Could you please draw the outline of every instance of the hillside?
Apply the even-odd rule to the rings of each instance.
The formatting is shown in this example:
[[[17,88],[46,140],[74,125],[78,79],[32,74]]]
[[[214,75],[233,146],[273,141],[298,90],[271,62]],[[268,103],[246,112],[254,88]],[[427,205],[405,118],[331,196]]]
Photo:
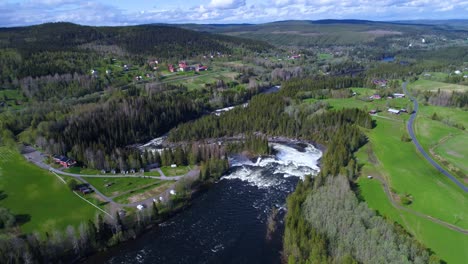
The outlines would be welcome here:
[[[0,68],[3,73],[11,71],[10,78],[14,79],[31,75],[36,76],[59,73],[71,73],[75,72],[82,73],[89,70],[103,56],[109,55],[119,57],[127,57],[136,63],[145,61],[148,56],[160,59],[185,59],[199,55],[205,55],[217,53],[230,54],[241,51],[248,52],[261,52],[272,47],[268,44],[250,39],[244,39],[223,35],[218,35],[168,26],[154,25],[148,25],[121,27],[97,27],[83,26],[70,23],[49,23],[40,25],[26,27],[0,28],[0,63],[10,68]],[[41,64],[41,71],[35,69],[37,64]]]
[[[192,24],[180,25],[184,28],[202,31],[220,33],[234,36],[238,36],[266,41],[273,44],[282,45],[311,46],[344,45],[352,45],[364,43],[374,43],[385,38],[389,39],[420,38],[432,36],[436,39],[452,39],[461,38],[468,35],[468,31],[461,30],[457,28],[448,27],[443,24],[431,25],[432,24],[395,22],[381,22],[361,20],[320,20],[316,21],[302,20],[289,20],[255,25],[251,24],[209,25],[196,25]]]

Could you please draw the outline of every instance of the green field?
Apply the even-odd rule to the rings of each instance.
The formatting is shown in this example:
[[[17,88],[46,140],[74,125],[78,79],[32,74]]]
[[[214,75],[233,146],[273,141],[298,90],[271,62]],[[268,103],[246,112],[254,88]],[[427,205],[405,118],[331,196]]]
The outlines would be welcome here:
[[[4,102],[6,104],[4,107],[0,107],[0,111],[1,110],[7,107],[14,110],[21,109],[26,102],[27,100],[19,90],[1,90],[0,88],[0,102]]]
[[[437,172],[416,150],[411,142],[402,142],[400,138],[405,129],[403,122],[384,119],[377,119],[377,126],[372,130],[368,132],[370,142],[356,153],[359,163],[363,165],[362,170],[362,177],[358,181],[360,197],[366,201],[370,208],[374,209],[384,216],[402,225],[420,241],[448,263],[464,263],[467,258],[467,254],[464,250],[468,244],[468,236],[453,231],[441,225],[432,222],[424,218],[396,208],[391,204],[384,192],[381,183],[376,179],[369,180],[366,176],[370,175],[385,179],[395,193],[400,194],[408,193],[413,196],[413,201],[408,208],[466,229],[468,228],[468,196],[444,176]]]
[[[98,170],[94,169],[83,168],[79,167],[72,167],[62,170],[65,172],[77,174],[88,175],[98,175],[102,173]]]
[[[331,54],[327,53],[319,53],[318,56],[319,59],[322,60],[328,60],[333,58],[333,56]]]
[[[159,180],[150,178],[110,178],[112,177],[104,178],[95,178],[87,177],[86,180],[92,185],[105,195],[110,197],[117,196],[127,191],[137,189],[143,186],[151,184],[155,184],[159,182]],[[107,188],[106,185],[110,185]]]
[[[410,88],[415,90],[419,90],[436,91],[439,89],[442,91],[466,91],[468,90],[468,86],[466,86],[455,84],[446,83],[435,81],[424,79],[420,79],[408,85]]]
[[[24,222],[20,227],[22,231],[27,233],[35,231],[44,232],[56,229],[64,230],[69,225],[78,226],[81,222],[93,219],[99,211],[75,195],[54,175],[29,163],[19,154],[4,147],[0,147],[0,190],[7,196],[0,201],[0,206],[8,208],[16,215],[20,217]]]
[[[176,168],[172,168],[169,166],[165,166],[161,167],[162,172],[163,170],[164,175],[168,177],[177,176],[181,176],[186,174],[190,171],[190,167],[188,166],[177,166]]]

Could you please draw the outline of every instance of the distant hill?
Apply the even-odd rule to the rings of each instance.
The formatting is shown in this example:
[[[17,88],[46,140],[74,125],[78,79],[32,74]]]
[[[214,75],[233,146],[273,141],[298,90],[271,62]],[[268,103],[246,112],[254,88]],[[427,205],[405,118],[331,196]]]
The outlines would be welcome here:
[[[363,20],[330,20],[294,20],[282,21],[260,24],[252,24],[212,25],[196,25],[192,24],[176,25],[184,28],[200,31],[224,34],[266,41],[273,44],[280,45],[309,46],[348,45],[354,45],[362,43],[370,43],[383,37],[398,37],[431,35],[432,34],[449,39],[459,37],[460,32],[464,34],[468,34],[462,27],[452,27],[442,22],[438,23],[428,24],[416,21],[407,22],[407,21],[384,22]]]
[[[231,52],[233,48],[242,47],[249,50],[256,51],[271,47],[268,44],[252,40],[200,32],[167,25],[150,25],[115,27],[99,27],[83,26],[70,23],[48,23],[40,25],[26,27],[0,28],[0,48],[13,48],[24,54],[29,54],[37,52],[70,51],[85,48],[113,51],[118,51],[138,55],[152,55],[160,57],[187,57],[195,54],[215,52],[219,51],[224,53]]]

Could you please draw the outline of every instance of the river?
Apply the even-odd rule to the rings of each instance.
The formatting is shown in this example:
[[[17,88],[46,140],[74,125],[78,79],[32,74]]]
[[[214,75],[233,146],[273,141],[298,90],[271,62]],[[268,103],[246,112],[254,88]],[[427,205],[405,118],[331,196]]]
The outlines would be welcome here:
[[[319,171],[318,162],[322,155],[321,151],[308,144],[285,144],[271,143],[277,153],[273,156],[258,158],[252,161],[241,156],[230,157],[231,169],[220,181],[194,199],[191,206],[164,223],[133,241],[118,246],[88,259],[89,263],[208,263],[280,263],[281,257],[284,208],[287,195],[293,191],[299,179],[308,174],[316,175]],[[278,230],[272,234],[271,239],[267,239],[267,219],[273,207],[279,208],[279,218]]]

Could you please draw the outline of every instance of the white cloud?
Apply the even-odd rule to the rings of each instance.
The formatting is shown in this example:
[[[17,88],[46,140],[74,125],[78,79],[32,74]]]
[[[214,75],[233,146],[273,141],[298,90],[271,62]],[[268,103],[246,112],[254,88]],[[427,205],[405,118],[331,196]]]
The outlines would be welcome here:
[[[294,19],[309,19],[346,18],[378,20],[391,20],[425,18],[433,18],[433,12],[437,10],[437,18],[441,19],[454,18],[465,18],[468,5],[468,0],[448,0],[444,1],[418,0],[316,0],[213,0],[195,3],[188,4],[184,6],[169,3],[165,4],[164,9],[156,7],[142,10],[129,11],[118,8],[119,1],[114,1],[114,5],[108,5],[89,0],[29,0],[21,2],[0,1],[0,26],[11,26],[35,24],[47,22],[66,21],[82,24],[97,25],[118,25],[152,23],[185,23],[189,22],[204,23],[248,22],[252,23]]]
[[[245,0],[211,0],[208,6],[209,7],[215,9],[235,9],[240,7],[245,6],[246,2]]]

